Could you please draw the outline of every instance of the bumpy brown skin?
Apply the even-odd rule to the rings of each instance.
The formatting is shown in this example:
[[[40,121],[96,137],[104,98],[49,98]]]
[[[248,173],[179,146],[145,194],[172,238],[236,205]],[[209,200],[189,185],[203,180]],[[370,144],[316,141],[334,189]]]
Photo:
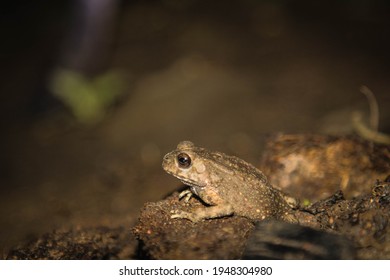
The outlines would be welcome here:
[[[184,141],[178,144],[177,149],[165,155],[163,161],[162,166],[165,171],[181,180],[185,184],[191,187],[180,194],[180,198],[185,196],[187,201],[195,194],[210,207],[200,208],[191,213],[187,212],[179,212],[173,215],[172,218],[184,218],[196,222],[206,219],[228,216],[233,214],[246,217],[253,220],[262,220],[272,218],[279,219],[290,222],[297,222],[292,209],[285,200],[283,194],[278,190],[272,187],[263,173],[250,164],[236,157],[217,152],[211,152],[203,148],[195,147],[193,143],[189,141]]]

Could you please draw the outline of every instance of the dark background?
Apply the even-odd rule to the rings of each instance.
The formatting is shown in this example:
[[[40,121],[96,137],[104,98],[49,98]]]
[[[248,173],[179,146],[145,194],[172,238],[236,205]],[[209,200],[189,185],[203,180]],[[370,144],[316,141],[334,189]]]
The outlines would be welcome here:
[[[378,101],[380,112],[380,131],[389,132],[390,78],[390,4],[386,1],[351,0],[305,1],[227,1],[167,0],[163,1],[117,1],[116,12],[111,14],[110,28],[93,43],[94,48],[86,53],[77,44],[83,38],[86,21],[79,13],[78,1],[10,1],[2,7],[0,17],[1,44],[0,105],[1,152],[0,173],[0,247],[5,250],[22,240],[26,240],[55,228],[75,226],[128,224],[130,228],[144,202],[158,200],[180,184],[164,173],[160,166],[162,157],[182,140],[192,140],[195,144],[239,156],[255,164],[259,162],[266,137],[277,132],[303,133],[307,132],[341,134],[352,132],[351,114],[355,109],[368,114],[368,103],[358,87],[365,84],[373,91]],[[92,78],[106,71],[119,71],[126,85],[121,96],[108,108],[106,116],[98,122],[86,125],[74,117],[70,108],[53,95],[49,85],[54,72],[60,67],[70,67]]]

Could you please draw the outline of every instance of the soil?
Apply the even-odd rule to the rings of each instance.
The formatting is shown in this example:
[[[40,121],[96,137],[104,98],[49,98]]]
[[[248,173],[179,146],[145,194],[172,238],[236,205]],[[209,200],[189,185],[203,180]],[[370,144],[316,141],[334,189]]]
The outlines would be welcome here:
[[[0,50],[2,61],[0,108],[1,149],[0,174],[0,251],[3,258],[20,259],[237,258],[351,258],[366,259],[389,258],[388,219],[388,198],[389,146],[372,143],[354,134],[351,116],[355,110],[369,115],[367,100],[358,90],[362,84],[373,90],[379,106],[379,131],[390,133],[389,109],[390,104],[389,5],[386,1],[345,1],[294,1],[228,1],[208,3],[204,1],[183,1],[123,1],[119,5],[105,70],[120,71],[125,83],[124,93],[107,110],[103,120],[93,124],[83,124],[50,90],[50,79],[64,57],[65,36],[78,28],[71,25],[71,10],[67,0],[49,4],[44,1],[9,4],[2,12],[0,27],[3,35]],[[172,207],[205,207],[194,200],[187,206],[178,201],[175,193],[164,200],[166,194],[178,189],[180,183],[161,169],[162,156],[183,140],[190,140],[200,146],[238,156],[260,168],[275,186],[300,199],[304,225],[267,224],[257,225],[239,216],[209,221],[196,226],[187,221],[169,220],[169,211]],[[251,252],[246,243],[267,227],[271,236],[258,236]],[[272,250],[275,237],[285,241],[285,250]],[[327,252],[323,243],[330,240],[341,249]],[[296,252],[299,243],[316,249]],[[156,229],[169,232],[160,241]],[[299,232],[307,233],[305,241],[296,237]],[[187,250],[178,246],[178,239],[185,243]],[[227,239],[234,247],[225,245]]]
[[[374,166],[376,170],[390,170],[390,147],[382,146],[378,147],[355,137],[330,138],[318,135],[280,135],[268,143],[267,147],[283,147],[275,157],[268,149],[264,155],[271,157],[264,160],[271,166],[279,166],[272,174],[278,174],[292,185],[290,192],[304,193],[306,189],[315,202],[308,205],[301,204],[294,210],[299,224],[290,224],[274,220],[260,221],[252,221],[244,217],[234,216],[207,220],[195,223],[185,219],[171,219],[172,213],[177,210],[190,212],[199,207],[210,207],[195,198],[187,203],[179,199],[179,192],[175,192],[163,200],[156,202],[149,202],[144,205],[131,235],[128,228],[99,227],[55,231],[10,251],[7,255],[7,259],[118,259],[122,258],[153,259],[291,259],[390,259],[390,233],[388,225],[390,213],[390,175],[383,181],[378,181],[379,174],[370,172],[370,167]],[[343,161],[336,161],[333,156],[327,161],[318,155],[313,158],[321,158],[321,166],[312,163],[310,167],[328,171],[328,165],[347,170],[352,175],[359,172],[361,185],[353,191],[360,190],[360,194],[350,199],[345,198],[341,189],[326,199],[319,199],[314,195],[322,196],[322,192],[310,192],[312,186],[306,182],[305,172],[300,175],[300,170],[305,170],[306,163],[293,165],[300,167],[293,173],[291,167],[291,153],[298,159],[307,154],[307,150],[315,148],[317,153],[326,154],[335,144],[344,142],[355,147],[366,147],[357,154],[337,154]],[[326,193],[332,190],[338,172],[318,179],[318,188]],[[353,157],[364,157],[372,153],[373,148],[378,153],[367,162],[363,172],[361,167]],[[302,149],[291,149],[291,139],[299,139]],[[369,181],[377,182],[372,186],[365,184]],[[316,138],[316,147],[309,143]],[[287,143],[281,143],[281,139],[288,139]],[[297,179],[305,183],[296,184]]]

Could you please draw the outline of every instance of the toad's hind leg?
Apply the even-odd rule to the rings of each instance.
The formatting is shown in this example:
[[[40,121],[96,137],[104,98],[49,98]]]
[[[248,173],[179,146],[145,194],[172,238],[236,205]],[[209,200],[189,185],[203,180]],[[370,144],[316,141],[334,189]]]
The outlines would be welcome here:
[[[234,213],[233,208],[230,204],[226,204],[222,205],[223,204],[219,205],[211,206],[203,208],[199,208],[192,212],[177,211],[170,217],[173,218],[182,218],[190,220],[195,223],[202,220],[228,216],[232,215]]]

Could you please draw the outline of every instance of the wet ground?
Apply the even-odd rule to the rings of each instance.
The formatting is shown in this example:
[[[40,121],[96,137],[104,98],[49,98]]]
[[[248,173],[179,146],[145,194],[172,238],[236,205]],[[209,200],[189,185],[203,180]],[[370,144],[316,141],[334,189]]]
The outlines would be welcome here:
[[[162,156],[183,140],[191,140],[198,145],[236,155],[260,167],[267,137],[280,132],[342,134],[353,133],[351,113],[356,110],[369,114],[367,100],[359,90],[360,85],[366,85],[375,93],[380,109],[379,130],[390,132],[388,108],[390,104],[389,59],[389,5],[384,1],[343,2],[335,1],[314,4],[309,1],[299,1],[295,4],[285,1],[217,1],[212,4],[199,1],[134,1],[121,4],[109,68],[120,70],[126,83],[125,91],[101,122],[91,125],[81,124],[62,103],[51,94],[48,88],[50,73],[55,69],[62,31],[67,29],[67,15],[59,9],[42,5],[36,18],[28,4],[10,7],[3,16],[6,43],[1,47],[4,67],[1,77],[1,123],[2,136],[1,151],[0,244],[3,253],[21,243],[33,240],[53,230],[74,229],[76,235],[79,228],[103,227],[99,234],[104,237],[108,229],[120,229],[119,239],[126,235],[123,230],[131,231],[145,202],[155,202],[179,187],[180,183],[161,169]],[[333,193],[327,189],[315,192],[322,198]],[[119,254],[120,258],[130,258],[132,253]]]

